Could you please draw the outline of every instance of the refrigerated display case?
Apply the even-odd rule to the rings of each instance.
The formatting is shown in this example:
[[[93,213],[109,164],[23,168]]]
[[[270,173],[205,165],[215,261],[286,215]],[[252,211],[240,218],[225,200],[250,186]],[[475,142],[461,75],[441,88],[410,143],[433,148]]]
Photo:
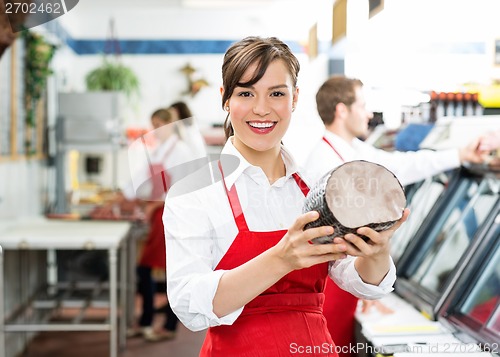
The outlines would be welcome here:
[[[411,241],[419,227],[424,223],[431,210],[445,195],[450,186],[450,182],[457,181],[460,170],[456,169],[448,172],[435,175],[417,183],[405,187],[405,191],[407,198],[408,206],[410,210],[410,216],[403,226],[396,231],[391,239],[391,255],[396,265],[400,258]]]
[[[396,293],[405,299],[432,319],[436,319],[443,298],[451,288],[453,282],[460,270],[460,266],[466,254],[475,250],[487,232],[499,203],[500,180],[497,176],[487,173],[481,174],[462,168],[456,178],[451,182],[443,197],[434,206],[405,249],[397,264],[398,276],[395,287]]]
[[[463,268],[453,283],[453,286],[445,298],[438,313],[438,319],[449,328],[464,339],[468,339],[472,342],[478,343],[484,351],[493,352],[500,356],[500,208],[498,203],[493,212],[488,229],[483,236],[478,248],[466,256],[464,260]]]

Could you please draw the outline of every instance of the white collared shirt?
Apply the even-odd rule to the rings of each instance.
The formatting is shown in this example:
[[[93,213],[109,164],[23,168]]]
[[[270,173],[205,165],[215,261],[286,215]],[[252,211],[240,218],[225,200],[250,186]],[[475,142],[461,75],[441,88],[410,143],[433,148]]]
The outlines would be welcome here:
[[[320,140],[314,147],[305,162],[305,167],[312,182],[315,182],[325,174],[343,163],[338,153],[346,162],[356,160],[364,160],[373,162],[382,165],[394,173],[403,186],[420,181],[426,178],[445,171],[457,168],[461,165],[457,149],[441,150],[437,151],[427,150],[421,150],[413,152],[388,152],[374,147],[356,138],[350,143],[330,131],[326,130],[324,136],[334,147],[338,154],[329,146],[324,140]]]
[[[212,304],[223,270],[214,270],[236,237],[238,231],[217,166],[215,162],[173,186],[167,196],[163,218],[165,229],[167,260],[167,290],[170,304],[176,314],[185,326],[194,331],[223,324],[231,325],[241,313],[243,307],[219,319],[214,313]],[[250,231],[275,231],[288,229],[302,212],[305,197],[292,176],[297,171],[302,178],[293,158],[283,146],[281,152],[286,168],[286,174],[271,185],[261,168],[250,165],[228,139],[222,151],[221,160],[228,190],[235,184],[243,211]],[[354,258],[347,258],[334,263],[330,273],[338,284],[358,296],[366,298],[378,298],[391,291],[395,278],[395,269],[394,265],[379,286],[370,285],[363,283],[354,267]]]

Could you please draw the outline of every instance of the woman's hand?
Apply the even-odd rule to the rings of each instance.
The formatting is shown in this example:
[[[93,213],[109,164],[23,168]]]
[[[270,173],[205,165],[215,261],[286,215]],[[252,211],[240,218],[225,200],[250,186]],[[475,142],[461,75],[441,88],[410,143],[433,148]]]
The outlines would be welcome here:
[[[401,219],[396,222],[390,229],[380,232],[367,227],[362,227],[357,230],[358,234],[368,237],[369,241],[364,241],[361,237],[355,234],[347,234],[343,237],[337,237],[333,240],[335,244],[343,244],[347,246],[345,254],[358,257],[355,262],[356,269],[364,282],[369,284],[378,285],[383,279],[389,270],[391,262],[390,255],[390,239],[394,233],[407,219],[410,213],[408,208],[406,208]]]
[[[347,234],[343,237],[338,237],[334,238],[334,243],[339,244],[346,244],[348,248],[345,254],[355,256],[375,258],[379,255],[387,255],[390,251],[390,239],[398,228],[405,222],[409,214],[409,209],[406,208],[401,219],[396,222],[390,229],[379,232],[367,227],[362,227],[357,230],[358,235],[354,234]],[[366,242],[361,236],[365,236],[369,238]]]
[[[303,230],[306,224],[319,218],[319,214],[316,210],[300,215],[285,235],[274,248],[277,254],[289,271],[305,268],[318,264],[334,260],[342,259],[346,257],[347,244],[340,242],[340,244],[311,244],[312,239],[332,234],[335,230],[330,226],[324,226]]]

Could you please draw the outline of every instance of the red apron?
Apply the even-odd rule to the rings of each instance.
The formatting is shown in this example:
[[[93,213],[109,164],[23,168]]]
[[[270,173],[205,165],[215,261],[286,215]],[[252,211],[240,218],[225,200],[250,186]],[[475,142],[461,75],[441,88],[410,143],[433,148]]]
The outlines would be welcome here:
[[[155,209],[152,213],[149,223],[149,232],[143,247],[141,256],[139,261],[139,265],[153,268],[166,269],[166,251],[164,235],[164,228],[162,219],[164,206],[162,205]],[[165,154],[161,163],[150,164],[150,168],[152,184],[151,201],[163,200],[164,196],[171,184],[171,178],[163,164],[175,147],[175,142]]]
[[[333,340],[338,347],[339,357],[350,357],[356,355],[350,352],[350,345],[356,346],[355,331],[355,313],[357,306],[358,298],[346,291],[338,287],[336,283],[330,279],[328,279],[325,290],[325,302],[323,310],[328,323],[328,328]],[[323,139],[333,150],[341,160],[342,162],[346,162],[329,140],[323,137]]]
[[[304,269],[294,271],[288,274],[245,306],[241,314],[232,325],[223,325],[209,328],[199,356],[275,357],[295,355],[314,356],[337,356],[333,342],[328,332],[325,318],[322,313],[324,297],[323,292],[329,264],[323,263]],[[287,231],[254,232],[249,230],[242,211],[235,184],[230,191],[226,190],[235,221],[239,232],[234,241],[215,269],[229,270],[239,266],[277,244]],[[296,173],[293,176],[305,196],[309,189]]]

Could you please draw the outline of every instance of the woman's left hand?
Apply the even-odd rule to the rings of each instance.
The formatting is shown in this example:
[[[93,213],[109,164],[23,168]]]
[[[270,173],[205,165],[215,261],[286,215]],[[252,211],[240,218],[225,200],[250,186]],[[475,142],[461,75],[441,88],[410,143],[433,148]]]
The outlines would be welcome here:
[[[357,230],[358,235],[354,234],[347,234],[343,237],[337,237],[334,239],[334,243],[344,243],[347,245],[347,249],[345,253],[352,256],[369,257],[375,258],[379,255],[384,255],[389,254],[390,248],[390,239],[398,228],[407,220],[410,212],[408,208],[406,208],[401,219],[396,222],[391,228],[384,231],[379,232],[367,227],[362,227]],[[364,236],[370,238],[366,242],[361,236]]]
[[[406,220],[409,214],[409,209],[405,209],[402,218],[395,223],[390,229],[380,232],[374,230],[367,227],[362,227],[357,230],[358,234],[370,238],[366,242],[359,236],[355,234],[348,234],[341,238],[335,238],[333,243],[344,243],[347,247],[346,254],[357,257],[354,263],[357,271],[360,277],[366,284],[379,285],[389,271],[392,263],[390,256],[390,239],[394,233]]]

